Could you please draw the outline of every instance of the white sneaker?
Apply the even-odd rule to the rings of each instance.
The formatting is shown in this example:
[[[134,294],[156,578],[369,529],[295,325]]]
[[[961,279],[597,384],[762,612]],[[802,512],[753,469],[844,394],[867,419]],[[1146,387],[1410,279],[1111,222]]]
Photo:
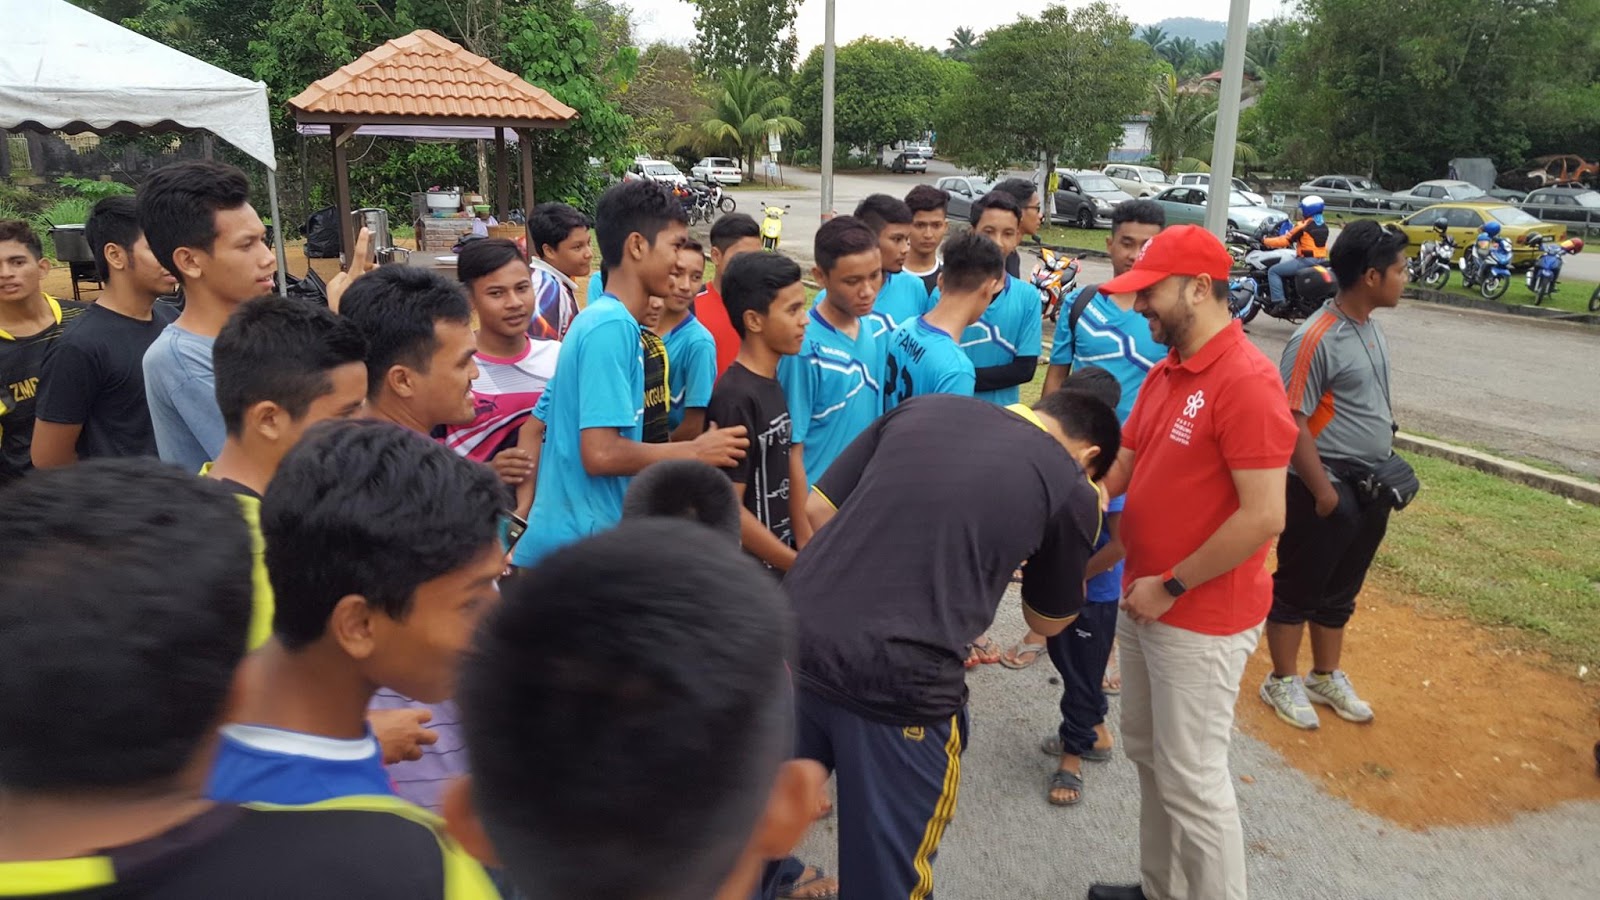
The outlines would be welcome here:
[[[1336,670],[1326,676],[1313,673],[1306,678],[1304,683],[1309,702],[1330,706],[1338,716],[1350,722],[1363,723],[1370,722],[1375,717],[1372,708],[1357,695],[1350,680],[1343,670]]]
[[[1308,699],[1305,684],[1298,675],[1279,678],[1269,674],[1260,688],[1260,696],[1276,713],[1281,720],[1294,727],[1305,730],[1313,730],[1319,727],[1320,722]]]

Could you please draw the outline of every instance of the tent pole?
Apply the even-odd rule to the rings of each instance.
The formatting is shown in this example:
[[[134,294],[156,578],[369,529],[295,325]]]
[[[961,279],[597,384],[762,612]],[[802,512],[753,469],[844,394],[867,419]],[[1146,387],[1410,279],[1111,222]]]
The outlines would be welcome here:
[[[275,170],[267,168],[267,182],[269,194],[270,213],[273,223],[274,246],[277,263],[277,276],[278,292],[280,296],[287,296],[287,285],[286,258],[284,242],[284,223],[281,216]]]
[[[516,129],[519,147],[523,210],[526,222],[531,223],[532,213],[535,207],[535,187],[533,157],[532,129]],[[530,257],[536,252],[533,238],[527,230],[529,226],[525,224],[527,251]]]
[[[496,214],[500,217],[509,216],[510,184],[507,151],[504,128],[497,126],[494,131],[496,175]],[[530,246],[528,249],[530,256],[534,249]],[[524,210],[525,215],[531,214],[531,210]]]
[[[331,132],[335,181],[335,196],[341,239],[341,256],[346,267],[354,265],[353,252],[357,235],[354,220],[348,170],[348,161],[345,143],[356,133],[357,125],[346,125],[333,128]]]

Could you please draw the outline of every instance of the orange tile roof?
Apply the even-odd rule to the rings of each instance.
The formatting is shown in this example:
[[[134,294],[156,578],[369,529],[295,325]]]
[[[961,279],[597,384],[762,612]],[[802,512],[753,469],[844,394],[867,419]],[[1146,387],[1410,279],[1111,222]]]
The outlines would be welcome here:
[[[544,90],[430,30],[421,29],[381,45],[314,83],[288,103],[300,119],[318,120],[320,116],[427,117],[443,119],[499,120],[560,127],[578,114]]]

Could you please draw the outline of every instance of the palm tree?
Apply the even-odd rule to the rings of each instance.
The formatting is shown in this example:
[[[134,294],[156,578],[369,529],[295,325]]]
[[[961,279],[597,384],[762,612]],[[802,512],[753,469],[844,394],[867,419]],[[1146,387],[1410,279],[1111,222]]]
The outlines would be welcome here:
[[[1142,28],[1136,37],[1136,39],[1147,44],[1152,50],[1158,53],[1172,39],[1160,26],[1150,25]]]
[[[1159,49],[1159,53],[1170,63],[1175,71],[1183,72],[1198,51],[1197,43],[1192,37],[1177,37],[1169,40]]]
[[[1209,171],[1209,156],[1213,144],[1217,112],[1217,99],[1211,90],[1181,87],[1175,75],[1168,74],[1158,80],[1155,86],[1149,130],[1152,151],[1162,171]],[[1249,163],[1258,158],[1253,146],[1240,142],[1235,147],[1235,161]]]
[[[949,47],[945,52],[945,56],[950,59],[960,61],[968,60],[978,44],[978,37],[972,29],[963,26],[957,28],[948,40]]]
[[[790,135],[799,133],[803,127],[800,121],[790,115],[792,102],[784,93],[781,83],[759,70],[747,68],[723,73],[706,116],[695,129],[701,149],[711,152],[725,152],[745,160],[747,173],[753,173],[755,160],[766,144],[769,134]]]
[[[1247,36],[1247,64],[1253,64],[1253,73],[1262,78],[1267,78],[1275,71],[1284,53],[1292,41],[1299,36],[1299,29],[1293,21],[1281,18],[1274,18],[1252,26]]]
[[[1197,74],[1207,74],[1221,69],[1225,58],[1225,48],[1222,42],[1214,41],[1199,48],[1193,60]]]

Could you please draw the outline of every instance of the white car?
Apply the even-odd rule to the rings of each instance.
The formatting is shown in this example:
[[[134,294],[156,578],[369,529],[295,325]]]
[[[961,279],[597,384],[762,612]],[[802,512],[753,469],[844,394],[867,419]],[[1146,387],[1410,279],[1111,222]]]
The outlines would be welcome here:
[[[904,147],[905,152],[909,154],[915,154],[926,160],[931,160],[934,156],[934,151],[930,142],[924,141],[915,141],[911,142],[907,142]]]
[[[666,184],[684,186],[688,184],[688,178],[674,165],[670,162],[645,158],[636,160],[629,170],[636,176]]]
[[[742,181],[742,171],[737,161],[727,157],[706,157],[698,161],[691,169],[690,174],[692,178],[709,183],[713,182],[725,185],[740,185]]]
[[[1136,198],[1150,198],[1171,185],[1164,173],[1152,167],[1124,164],[1109,164],[1103,168],[1103,173],[1129,195]]]
[[[1247,184],[1241,179],[1237,177],[1231,179],[1233,189],[1255,205],[1263,206],[1267,205],[1265,198],[1260,194],[1250,191]],[[1191,185],[1210,186],[1210,173],[1184,173],[1176,176],[1174,184],[1181,185]]]

